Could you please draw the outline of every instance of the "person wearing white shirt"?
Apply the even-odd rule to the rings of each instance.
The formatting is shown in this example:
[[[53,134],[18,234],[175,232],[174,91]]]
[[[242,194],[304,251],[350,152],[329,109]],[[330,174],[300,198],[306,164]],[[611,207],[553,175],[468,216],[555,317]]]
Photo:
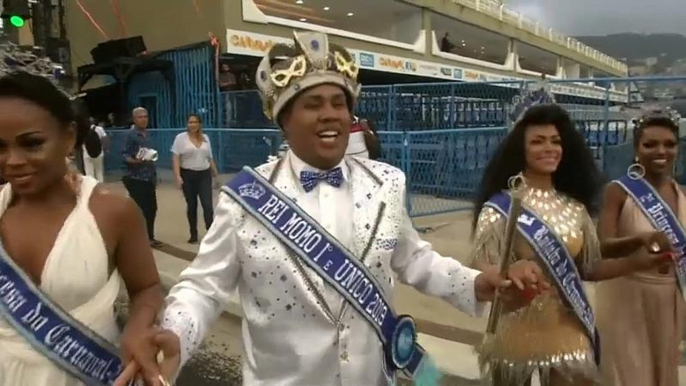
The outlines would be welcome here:
[[[102,127],[95,124],[91,117],[91,129],[96,133],[100,140],[101,146],[100,154],[95,157],[90,156],[85,144],[83,147],[83,158],[85,174],[96,179],[100,182],[104,182],[104,156],[108,148],[109,139],[105,131]]]
[[[349,140],[346,152],[346,156],[353,156],[365,158],[369,158],[375,160],[380,157],[380,144],[375,132],[369,120],[353,116]]]
[[[187,131],[177,135],[171,148],[173,169],[177,187],[182,190],[187,204],[187,215],[190,236],[189,243],[193,244],[198,242],[197,218],[198,198],[202,207],[206,229],[210,229],[213,219],[212,178],[219,175],[214,161],[209,137],[202,132],[202,121],[199,115],[191,114],[187,120]]]
[[[475,316],[483,313],[484,303],[493,299],[496,289],[506,289],[512,283],[535,279],[534,264],[526,263],[514,264],[507,281],[496,271],[481,272],[465,267],[456,260],[441,256],[426,242],[420,239],[404,207],[405,176],[398,168],[380,162],[345,156],[351,123],[351,114],[359,88],[356,79],[358,70],[350,54],[342,47],[329,43],[326,34],[295,33],[296,49],[277,44],[260,64],[256,77],[265,102],[265,111],[283,130],[290,147],[284,157],[255,169],[277,191],[315,221],[319,229],[357,261],[373,278],[368,281],[390,299],[397,281],[410,285],[424,293],[442,298],[464,312]],[[343,292],[328,281],[323,273],[310,268],[305,258],[297,254],[295,245],[279,241],[276,228],[266,227],[230,193],[231,182],[224,187],[215,211],[214,223],[200,245],[198,255],[170,291],[161,321],[162,330],[152,340],[165,356],[159,368],[164,378],[173,379],[200,344],[234,292],[238,290],[243,310],[243,384],[247,386],[277,385],[284,386],[385,386],[394,382],[396,367],[386,359],[390,345],[383,344],[368,315],[363,315]],[[137,369],[130,362],[116,386],[123,385]],[[252,186],[246,194],[261,196],[260,188]],[[270,58],[288,56],[286,60],[271,65]],[[415,340],[409,339],[410,347],[416,347]]]

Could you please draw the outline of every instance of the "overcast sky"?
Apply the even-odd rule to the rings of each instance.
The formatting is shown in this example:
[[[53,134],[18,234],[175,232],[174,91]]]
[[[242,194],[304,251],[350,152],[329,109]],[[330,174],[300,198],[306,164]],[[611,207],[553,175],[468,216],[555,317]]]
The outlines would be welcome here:
[[[569,35],[602,35],[623,32],[656,33],[664,32],[686,34],[686,0],[503,0],[507,5],[543,22],[550,27]]]

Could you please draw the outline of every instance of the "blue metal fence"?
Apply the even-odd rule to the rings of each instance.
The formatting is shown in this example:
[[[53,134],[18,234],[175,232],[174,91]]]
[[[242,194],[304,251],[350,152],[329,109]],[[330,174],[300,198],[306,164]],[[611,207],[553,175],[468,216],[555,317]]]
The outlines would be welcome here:
[[[208,135],[217,165],[221,173],[232,173],[241,169],[244,165],[257,166],[264,163],[270,154],[276,154],[282,142],[282,135],[280,131],[275,129],[204,129],[203,132]],[[158,168],[171,169],[172,162],[170,150],[175,137],[186,129],[150,129],[148,132],[154,147],[159,153],[157,164]],[[124,129],[108,130],[111,146],[109,151],[105,158],[105,166],[108,171],[121,171],[124,165],[122,155],[124,148],[125,137],[128,130]]]
[[[208,127],[223,127],[221,120],[225,113],[221,105],[221,97],[215,77],[213,61],[213,48],[208,44],[197,44],[184,48],[165,52],[160,54],[159,58],[174,61],[174,76],[171,82],[166,79],[158,72],[145,73],[134,75],[130,84],[128,95],[130,108],[141,106],[146,108],[149,112],[151,123],[154,127],[165,128],[178,127],[185,123],[186,118],[189,113],[199,114]]]
[[[379,131],[383,151],[382,160],[403,170],[407,178],[407,208],[412,217],[431,215],[467,209],[483,174],[484,169],[491,156],[508,131],[503,128],[473,128],[475,129],[430,130],[411,132]],[[269,155],[276,154],[282,141],[282,133],[276,129],[204,129],[209,138],[218,167],[222,173],[235,173],[245,165],[257,166],[265,162]],[[604,153],[607,162],[601,162],[608,177],[615,178],[623,174],[631,161],[633,151],[631,141],[622,144],[607,146]],[[174,139],[184,129],[151,129],[149,132],[155,147],[160,152],[158,168],[171,169],[171,156],[170,149]],[[112,147],[106,158],[106,168],[110,171],[122,170],[122,153],[126,130],[111,130],[110,134]],[[686,158],[686,137],[684,140],[677,172],[685,182]]]
[[[511,125],[510,113],[517,93],[540,86],[538,81],[505,81],[501,82],[462,82],[369,86],[363,87],[357,105],[357,114],[375,122],[383,145],[383,160],[400,168],[406,173],[408,186],[408,210],[413,217],[458,210],[467,207],[490,156]],[[207,129],[219,167],[224,173],[237,171],[244,165],[256,166],[264,162],[269,154],[275,154],[282,140],[281,133],[263,114],[261,99],[256,91],[219,92],[214,74],[213,53],[208,44],[200,44],[161,54],[175,63],[175,81],[173,87],[159,74],[146,74],[134,76],[129,92],[129,105],[148,107],[153,127],[164,128],[150,130],[153,142],[160,153],[159,167],[168,168],[172,165],[169,150],[175,135],[179,133],[188,113],[196,113],[204,118],[205,126],[232,129]],[[547,84],[556,95],[557,102],[569,111],[594,152],[598,163],[609,178],[623,174],[631,160],[631,115],[624,108],[630,109],[633,101],[632,87],[648,85],[643,88],[658,94],[664,84],[674,86],[674,82],[680,82],[683,89],[686,78],[637,78],[593,80],[552,80]],[[113,132],[113,150],[106,158],[107,169],[121,169],[122,130]],[[686,164],[684,157],[679,163],[679,175],[683,177]]]

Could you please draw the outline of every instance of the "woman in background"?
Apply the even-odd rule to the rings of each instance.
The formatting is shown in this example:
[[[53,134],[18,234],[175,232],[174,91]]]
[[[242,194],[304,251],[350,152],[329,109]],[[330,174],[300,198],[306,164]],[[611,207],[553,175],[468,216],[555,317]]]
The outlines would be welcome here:
[[[606,383],[613,386],[678,386],[679,346],[683,337],[685,312],[684,297],[680,291],[674,264],[669,260],[656,267],[603,283],[597,287],[598,326],[603,341],[601,366]],[[599,232],[603,245],[611,245],[619,240],[628,240],[634,244],[634,252],[627,250],[623,254],[638,259],[655,250],[672,250],[672,245],[654,245],[650,243],[651,236],[657,229],[644,211],[642,202],[636,200],[641,194],[629,194],[642,191],[636,184],[643,183],[643,191],[655,195],[648,205],[662,204],[664,215],[659,222],[663,225],[664,217],[673,216],[675,227],[686,227],[686,198],[683,187],[678,185],[673,176],[674,165],[678,157],[678,123],[668,112],[654,111],[647,114],[637,121],[634,133],[635,164],[630,167],[631,174],[607,185],[599,226]]]
[[[197,217],[198,201],[199,197],[203,211],[206,230],[210,228],[213,218],[212,177],[218,178],[218,171],[213,156],[209,137],[202,132],[202,121],[199,115],[191,114],[187,120],[187,131],[177,135],[171,148],[174,173],[177,187],[182,190],[187,204],[187,214],[190,236],[188,242],[193,244],[198,242]]]

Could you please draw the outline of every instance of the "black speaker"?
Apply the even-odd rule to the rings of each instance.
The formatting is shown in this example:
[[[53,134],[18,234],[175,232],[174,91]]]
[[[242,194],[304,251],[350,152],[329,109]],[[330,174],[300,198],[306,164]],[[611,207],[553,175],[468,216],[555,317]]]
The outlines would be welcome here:
[[[136,36],[134,37],[107,41],[99,44],[91,50],[91,55],[95,64],[110,62],[118,58],[125,57],[135,57],[147,50],[147,49],[142,36]]]

